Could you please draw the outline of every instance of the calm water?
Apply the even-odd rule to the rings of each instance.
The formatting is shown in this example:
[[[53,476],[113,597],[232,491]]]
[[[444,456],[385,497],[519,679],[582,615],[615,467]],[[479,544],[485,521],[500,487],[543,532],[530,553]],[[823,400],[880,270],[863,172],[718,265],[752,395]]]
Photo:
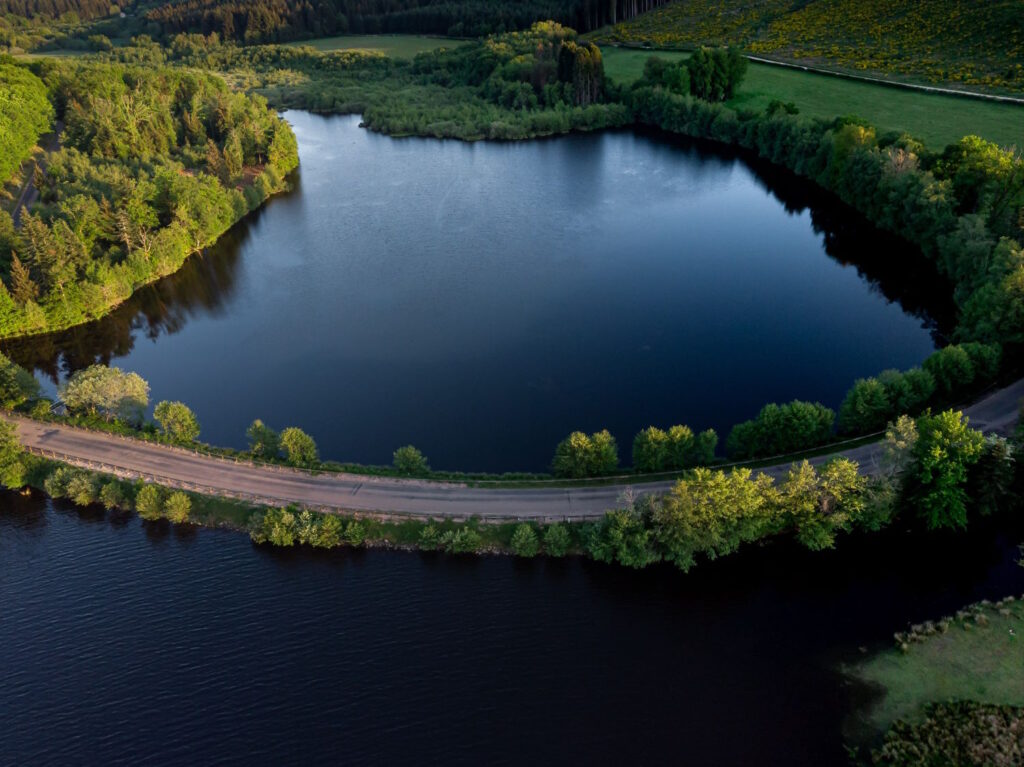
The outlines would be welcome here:
[[[919,363],[939,339],[949,288],[937,287],[907,246],[879,234],[805,184],[711,148],[623,131],[517,144],[474,144],[383,137],[358,128],[358,118],[287,113],[298,137],[302,164],[293,193],[274,200],[205,257],[194,259],[182,273],[139,295],[112,317],[66,335],[11,347],[12,354],[55,380],[97,359],[139,372],[152,384],[153,401],[179,398],[197,410],[207,442],[243,446],[245,426],[257,416],[278,427],[297,424],[314,434],[327,458],[387,464],[395,447],[411,442],[425,451],[436,468],[543,470],[558,440],[571,430],[609,428],[618,437],[626,459],[633,434],[650,424],[713,427],[723,434],[771,400],[810,399],[836,406],[855,377]]]
[[[858,657],[858,645],[885,646],[909,622],[948,613],[968,602],[1024,591],[1024,571],[1013,562],[1021,530],[1008,537],[982,531],[948,538],[894,534],[846,541],[838,551],[814,554],[781,545],[747,552],[683,575],[665,567],[638,573],[577,560],[520,562],[504,558],[459,559],[410,553],[282,551],[254,548],[242,534],[178,529],[0,494],[0,765],[98,764],[113,765],[447,763],[675,763],[694,767],[844,765],[841,728],[863,692],[849,687],[835,670],[837,660]]]

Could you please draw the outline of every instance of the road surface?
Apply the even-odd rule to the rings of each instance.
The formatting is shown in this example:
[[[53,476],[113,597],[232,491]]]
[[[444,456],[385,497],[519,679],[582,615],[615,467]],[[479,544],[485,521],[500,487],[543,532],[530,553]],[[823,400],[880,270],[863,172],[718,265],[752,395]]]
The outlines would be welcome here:
[[[10,416],[4,416],[16,424],[21,441],[29,450],[66,462],[132,478],[139,478],[193,491],[273,505],[297,504],[326,511],[345,511],[387,516],[414,516],[463,519],[474,516],[494,521],[526,519],[541,521],[583,520],[600,517],[605,511],[620,505],[624,493],[644,494],[666,492],[674,481],[630,484],[627,479],[620,484],[591,487],[470,487],[465,484],[330,473],[314,475],[289,468],[264,466],[214,457],[119,436]],[[1024,392],[1024,379],[992,394],[965,410],[973,426],[988,433],[1008,434],[1016,422]],[[859,463],[864,474],[880,473],[882,446],[875,442],[838,453]],[[779,478],[789,469],[789,462],[758,470]],[[819,465],[835,456],[829,455],[810,460]]]

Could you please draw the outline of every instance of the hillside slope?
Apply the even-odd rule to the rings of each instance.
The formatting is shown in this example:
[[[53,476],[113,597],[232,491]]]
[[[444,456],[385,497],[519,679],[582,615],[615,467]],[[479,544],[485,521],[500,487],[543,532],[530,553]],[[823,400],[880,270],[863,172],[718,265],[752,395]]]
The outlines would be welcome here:
[[[661,47],[725,44],[737,45],[752,53],[849,70],[906,77],[932,82],[1024,93],[1024,0],[803,0],[674,0],[670,5],[600,31],[593,36],[600,43],[638,43]]]

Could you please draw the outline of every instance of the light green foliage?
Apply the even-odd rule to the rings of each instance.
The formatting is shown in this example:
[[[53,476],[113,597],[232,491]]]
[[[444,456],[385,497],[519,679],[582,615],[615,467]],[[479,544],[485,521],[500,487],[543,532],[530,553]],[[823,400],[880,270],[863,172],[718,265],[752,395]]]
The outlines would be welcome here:
[[[441,547],[441,534],[438,528],[432,524],[427,524],[421,531],[419,535],[418,542],[419,548],[426,551],[434,551]]]
[[[29,157],[40,136],[48,131],[54,117],[54,110],[48,99],[45,84],[25,67],[3,62],[0,65],[0,185],[6,182],[18,168],[21,162]]]
[[[27,455],[22,448],[15,425],[5,421],[0,421],[0,484],[9,489],[19,489],[24,485],[27,465]]]
[[[561,477],[578,478],[611,474],[618,469],[618,455],[616,442],[607,429],[590,435],[579,432],[574,432],[557,446],[552,468],[555,475]]]
[[[191,499],[186,493],[179,491],[171,492],[164,503],[164,515],[171,522],[177,524],[188,522],[191,513],[192,507]]]
[[[317,526],[316,533],[310,540],[310,544],[318,548],[334,548],[341,544],[342,521],[338,516],[331,514],[321,515],[319,525]]]
[[[316,445],[313,439],[301,429],[294,427],[290,427],[283,430],[280,436],[280,443],[286,454],[288,462],[294,466],[311,467],[318,463],[318,454]]]
[[[535,529],[529,524],[523,523],[516,526],[513,532],[510,543],[510,547],[513,553],[517,556],[527,558],[531,558],[535,556],[539,553],[540,543]]]
[[[864,496],[867,480],[859,475],[857,464],[846,459],[835,459],[824,466],[820,473],[806,461],[793,466],[785,479],[779,486],[779,504],[786,526],[793,529],[798,540],[811,551],[834,547],[836,533],[850,530],[854,521],[859,518],[865,507]]]
[[[481,539],[479,533],[468,527],[461,527],[445,531],[438,538],[438,546],[447,553],[454,554],[474,553],[481,547]]]
[[[248,528],[252,541],[258,544],[266,543],[286,547],[293,546],[299,538],[300,523],[293,509],[269,509],[264,512],[256,512],[250,517]]]
[[[247,429],[246,433],[250,451],[254,457],[266,459],[273,459],[278,457],[280,449],[280,438],[277,432],[265,425],[260,419],[255,419]]]
[[[902,474],[908,467],[913,457],[914,449],[918,439],[918,433],[916,421],[909,416],[901,415],[898,419],[887,426],[883,448],[883,464],[890,476],[897,476]]]
[[[184,442],[192,442],[198,438],[200,431],[199,424],[193,412],[183,403],[179,402],[161,401],[154,409],[154,418],[160,426],[165,435],[177,441]]]
[[[689,477],[680,480],[653,510],[652,523],[659,543],[665,553],[665,558],[684,571],[694,567],[698,553],[713,559],[736,551],[742,543],[759,539],[777,526],[777,492],[770,477],[763,474],[754,475],[749,469],[739,469],[729,472],[699,468]]]
[[[99,500],[99,482],[97,477],[89,472],[81,471],[72,476],[67,483],[66,490],[66,496],[78,506],[86,506],[95,503]]]
[[[561,557],[565,556],[571,543],[569,531],[564,525],[558,524],[552,524],[547,527],[544,533],[543,540],[543,545],[545,553],[553,557]]]
[[[283,186],[282,177],[298,163],[291,130],[257,97],[232,94],[220,78],[192,71],[67,61],[39,67],[54,102],[60,104],[65,125],[60,152],[48,154],[45,171],[35,177],[43,204],[21,216],[21,230],[2,246],[0,265],[6,284],[0,292],[0,337],[65,328],[91,320],[125,300],[138,287],[176,270],[190,254],[212,243],[242,216]],[[237,166],[239,190],[200,170],[208,139]],[[242,167],[253,172],[242,177]]]
[[[149,385],[137,373],[127,373],[119,369],[100,365],[92,365],[73,374],[68,381],[59,388],[59,395],[70,410],[100,415],[107,420],[115,419],[129,423],[140,423],[149,398]]]
[[[784,405],[770,404],[765,406],[755,419],[740,424],[734,427],[728,438],[727,448],[730,455],[739,458],[780,455],[819,446],[831,440],[835,415],[833,411],[818,403],[795,401]]]
[[[11,408],[38,396],[40,386],[37,380],[27,371],[0,353],[0,405]]]
[[[395,450],[393,454],[393,464],[396,470],[403,474],[412,475],[420,475],[428,473],[430,469],[426,458],[418,449],[411,445],[406,445]]]
[[[967,523],[967,503],[966,484],[969,468],[980,460],[984,445],[984,436],[969,427],[967,418],[960,412],[949,410],[934,416],[926,416],[919,419],[917,425],[919,436],[913,449],[914,463],[909,475],[911,482],[910,496],[918,512],[929,529],[944,528],[964,528]]]
[[[56,499],[65,498],[67,494],[68,485],[71,480],[76,474],[77,470],[69,466],[58,466],[58,467],[45,478],[43,484],[44,491],[52,498]]]
[[[135,504],[136,511],[143,520],[154,521],[162,518],[164,509],[164,493],[163,489],[156,485],[150,484],[145,484],[138,491],[136,495]]]

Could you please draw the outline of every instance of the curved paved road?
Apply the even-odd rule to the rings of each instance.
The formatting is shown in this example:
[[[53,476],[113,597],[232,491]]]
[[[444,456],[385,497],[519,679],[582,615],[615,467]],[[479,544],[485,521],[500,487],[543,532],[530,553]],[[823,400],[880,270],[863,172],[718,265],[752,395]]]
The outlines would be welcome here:
[[[468,487],[464,484],[370,477],[347,474],[310,474],[294,470],[241,463],[113,435],[5,416],[16,424],[23,444],[29,449],[74,464],[187,489],[270,504],[294,503],[323,510],[371,513],[379,515],[407,515],[461,518],[476,516],[493,520],[530,519],[541,521],[594,518],[615,507],[631,486],[627,483],[600,487],[559,488],[553,487],[511,488]],[[965,409],[973,426],[986,432],[1006,434],[1014,427],[1024,395],[1024,378]],[[859,462],[863,473],[874,474],[880,471],[881,446],[876,443],[844,451],[843,455]],[[636,494],[667,491],[672,481],[632,485]],[[788,463],[759,470],[778,477],[790,468]],[[824,456],[811,461],[818,465],[834,456]]]

